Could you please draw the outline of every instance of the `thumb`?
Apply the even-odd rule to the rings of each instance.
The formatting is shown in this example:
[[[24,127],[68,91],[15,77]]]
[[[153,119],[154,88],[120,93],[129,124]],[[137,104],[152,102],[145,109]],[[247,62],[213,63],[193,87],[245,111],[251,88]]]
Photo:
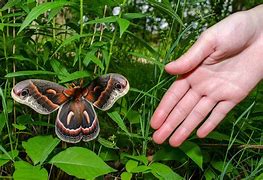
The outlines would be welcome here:
[[[216,39],[212,32],[207,30],[208,31],[203,32],[199,38],[189,50],[183,55],[175,61],[169,63],[165,66],[165,70],[170,74],[184,74],[192,70],[198,66],[201,63],[211,54],[215,51]]]

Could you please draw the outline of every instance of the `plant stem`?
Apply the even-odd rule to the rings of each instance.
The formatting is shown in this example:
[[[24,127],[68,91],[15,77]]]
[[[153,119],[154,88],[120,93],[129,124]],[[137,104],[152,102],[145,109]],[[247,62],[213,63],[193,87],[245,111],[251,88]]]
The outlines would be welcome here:
[[[111,41],[110,42],[110,46],[109,55],[106,66],[105,71],[105,75],[108,71],[108,70],[112,54],[114,53],[112,53],[113,51],[113,46],[116,36],[117,31],[115,30]],[[121,6],[121,11],[118,17],[120,18],[122,14],[122,7],[126,4],[126,0],[123,0],[123,2]]]
[[[80,36],[81,38],[83,34],[84,21],[83,23],[83,0],[80,0],[80,34],[79,32]],[[80,43],[79,47],[78,56],[79,66],[79,70],[82,70],[82,64],[81,57],[82,47],[82,43]]]

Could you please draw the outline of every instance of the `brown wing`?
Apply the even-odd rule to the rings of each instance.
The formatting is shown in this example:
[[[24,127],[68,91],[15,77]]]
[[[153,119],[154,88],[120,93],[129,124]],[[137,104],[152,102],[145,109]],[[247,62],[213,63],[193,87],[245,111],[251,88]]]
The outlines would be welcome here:
[[[58,109],[60,105],[67,101],[70,98],[63,93],[63,91],[67,89],[66,88],[56,83],[44,80],[34,79],[30,79],[28,80],[22,81],[15,85],[12,90],[11,94],[14,100],[15,100],[20,103],[27,105],[36,111],[41,114],[49,114],[54,111]]]
[[[55,126],[56,126],[55,130],[58,137],[64,141],[71,143],[76,143],[80,141],[81,139],[84,141],[88,141],[92,140],[96,138],[99,132],[99,125],[98,121],[97,116],[91,103],[87,101],[83,98],[80,98],[82,99],[68,101],[60,107],[57,117]]]
[[[106,110],[110,109],[117,100],[128,92],[129,88],[129,83],[127,79],[123,76],[119,74],[115,74],[111,73],[112,74],[107,74],[99,77],[92,81],[90,85],[86,88],[85,89],[83,94],[84,98],[88,100],[89,102],[93,103],[94,106],[102,110]]]

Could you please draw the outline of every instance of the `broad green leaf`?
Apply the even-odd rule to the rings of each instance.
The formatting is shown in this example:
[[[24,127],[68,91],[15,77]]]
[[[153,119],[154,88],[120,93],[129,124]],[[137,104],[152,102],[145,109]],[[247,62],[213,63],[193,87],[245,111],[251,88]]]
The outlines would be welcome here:
[[[40,165],[46,160],[49,154],[53,151],[55,147],[59,144],[60,140],[51,136],[38,136],[31,138],[26,142],[24,141],[23,140],[22,145],[26,151],[26,152],[28,155],[32,160],[34,164],[35,165],[39,163],[40,163]]]
[[[122,15],[125,19],[132,19],[143,18],[147,16],[146,14],[138,13],[126,13]]]
[[[145,173],[150,172],[151,168],[151,167],[145,165],[142,165],[138,166],[132,169],[131,172],[132,173]]]
[[[117,21],[119,25],[120,29],[120,39],[125,31],[126,31],[130,24],[130,21],[126,20],[127,19],[118,18]]]
[[[130,133],[129,133],[127,128],[118,112],[116,111],[108,113],[107,113],[112,120],[117,123],[120,128],[128,135],[130,136]]]
[[[255,178],[254,180],[262,180],[263,178],[263,173],[262,173],[256,177]]]
[[[203,157],[200,147],[196,144],[192,142],[188,141],[187,141],[183,143],[179,148],[191,159],[202,169],[203,159]]]
[[[103,161],[115,161],[119,160],[118,150],[117,152],[112,149],[105,149],[107,150],[102,150],[99,155],[100,157],[100,159],[101,157]]]
[[[92,151],[89,151],[91,150],[80,147],[70,147],[53,157],[49,163],[53,164],[64,171],[68,174],[83,179],[93,179],[99,176],[110,173],[110,172],[114,172],[115,170],[109,166],[98,156]]]
[[[230,139],[230,136],[229,136],[225,134],[219,133],[221,132],[213,131],[215,132],[211,132],[206,138],[217,140],[222,141],[227,141],[227,143]],[[241,144],[243,144],[243,142],[237,139],[235,139],[235,142]]]
[[[12,126],[17,129],[20,130],[25,130],[26,128],[26,126],[21,124],[14,124],[13,122]]]
[[[128,160],[126,164],[125,165],[126,171],[128,172],[132,172],[132,170],[138,166],[138,161],[132,160]]]
[[[88,24],[103,23],[107,23],[116,22],[117,21],[117,17],[113,16],[109,16],[109,17],[102,18],[89,21],[86,23],[84,24]]]
[[[127,118],[131,124],[136,124],[140,122],[141,115],[138,111],[130,110],[126,115]]]
[[[5,164],[11,160],[12,160],[18,156],[19,151],[17,150],[12,150],[14,151],[5,152],[5,154],[0,154],[0,167],[1,167]]]
[[[141,162],[145,165],[149,164],[148,163],[148,161],[147,157],[146,157],[142,155],[137,156],[131,155],[124,153],[120,154],[125,157],[129,157],[127,158],[131,159]]]
[[[121,180],[131,180],[132,177],[132,173],[127,172],[123,172],[121,175]]]
[[[101,137],[99,137],[98,140],[99,143],[104,146],[108,148],[115,149],[119,149],[116,145],[116,143],[114,142],[109,141]]]
[[[18,161],[14,163],[15,167],[15,170],[13,176],[14,180],[47,180],[48,178],[48,173],[46,169],[42,168],[39,166],[33,166],[30,164],[24,161]]]
[[[171,168],[164,164],[158,163],[153,163],[149,166],[151,169],[152,174],[158,178],[158,179],[169,180],[182,180],[183,178],[172,170]]]
[[[87,77],[91,76],[90,75],[87,71],[77,71],[73,73],[68,75],[68,76],[62,79],[61,80],[59,83],[63,83],[71,81],[82,78]]]
[[[212,167],[219,171],[220,172],[224,172],[225,165],[226,166],[227,164],[227,169],[226,168],[225,173],[228,173],[233,171],[234,167],[230,161],[228,164],[228,166],[227,163],[223,163],[225,162],[218,160],[220,161],[212,161],[211,163]]]
[[[19,71],[6,74],[5,77],[8,78],[16,77],[21,76],[25,76],[36,75],[40,74],[44,75],[42,74],[47,75],[56,75],[56,73],[48,71],[34,70],[36,71]]]
[[[155,161],[168,161],[173,160],[177,161],[181,163],[185,163],[183,162],[187,161],[186,155],[179,149],[177,148],[173,148],[169,146],[166,146],[165,144],[165,146],[154,154],[153,159]]]
[[[66,1],[55,1],[53,2],[49,2],[43,3],[38,6],[34,7],[27,16],[23,22],[18,32],[19,33],[24,29],[34,20],[40,15],[47,11],[52,9],[56,9],[60,7],[62,8],[63,6],[71,4],[70,2]]]

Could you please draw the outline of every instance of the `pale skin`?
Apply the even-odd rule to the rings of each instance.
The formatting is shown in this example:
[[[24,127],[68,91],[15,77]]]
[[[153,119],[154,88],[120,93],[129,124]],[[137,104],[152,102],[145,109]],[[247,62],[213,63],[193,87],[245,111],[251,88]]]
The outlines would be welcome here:
[[[151,120],[151,127],[156,130],[153,135],[153,140],[159,145],[169,138],[170,145],[176,147],[180,146],[198,126],[197,133],[198,137],[203,138],[216,128],[218,124],[222,121],[229,111],[245,98],[249,93],[263,78],[263,4],[250,10],[236,13],[221,21],[202,33],[200,37],[188,51],[178,59],[166,65],[165,69],[169,74],[176,75],[180,75],[180,78],[175,81],[166,92],[154,113]]]

